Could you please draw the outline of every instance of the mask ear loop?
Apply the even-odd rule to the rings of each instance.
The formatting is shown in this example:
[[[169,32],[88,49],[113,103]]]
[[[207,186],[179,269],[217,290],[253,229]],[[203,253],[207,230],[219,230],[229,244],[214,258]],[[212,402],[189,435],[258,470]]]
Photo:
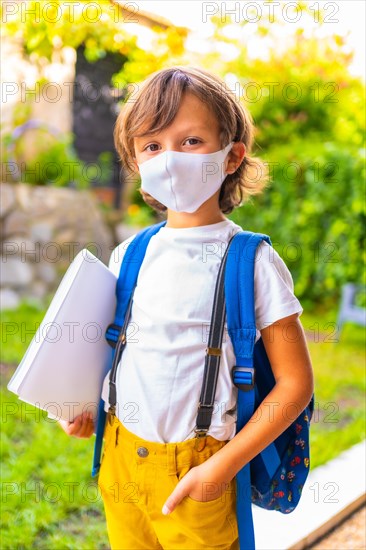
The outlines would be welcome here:
[[[224,161],[226,160],[227,156],[230,152],[231,151],[233,146],[235,142],[233,141],[231,141],[222,151],[224,152],[225,150],[226,154]],[[231,175],[231,174],[225,171],[225,180],[227,176]],[[235,169],[233,173],[236,171]],[[230,145],[230,149],[229,147]],[[227,149],[227,153],[226,151]]]
[[[222,152],[226,152],[226,149],[228,153],[232,148],[232,147],[235,142],[233,141],[229,142],[223,149],[221,149]]]

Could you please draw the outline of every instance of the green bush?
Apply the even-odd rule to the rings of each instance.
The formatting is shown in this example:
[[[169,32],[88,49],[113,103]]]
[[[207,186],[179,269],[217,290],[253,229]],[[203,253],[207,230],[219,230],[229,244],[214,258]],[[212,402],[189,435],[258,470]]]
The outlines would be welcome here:
[[[14,134],[5,134],[3,140],[3,162],[6,167],[5,172],[7,180],[20,182],[35,185],[50,185],[58,187],[68,186],[80,189],[84,189],[93,185],[104,186],[111,180],[113,169],[113,162],[112,153],[105,151],[99,155],[96,162],[89,164],[82,161],[78,156],[73,143],[74,137],[72,133],[54,135],[48,131],[47,126],[38,125],[37,121],[31,120],[16,128],[14,132],[22,128],[21,133],[14,138]],[[33,139],[36,153],[30,155],[27,149],[27,144],[23,139],[23,135],[30,129],[33,133]],[[36,126],[32,128],[33,121]]]
[[[269,234],[276,249],[289,267],[295,281],[295,292],[308,308],[318,301],[330,306],[339,299],[341,286],[346,282],[361,282],[364,262],[364,242],[365,208],[362,183],[365,177],[365,162],[360,150],[347,150],[334,143],[309,142],[297,141],[271,148],[266,160],[272,173],[272,184],[264,193],[234,211],[229,217],[244,228]]]

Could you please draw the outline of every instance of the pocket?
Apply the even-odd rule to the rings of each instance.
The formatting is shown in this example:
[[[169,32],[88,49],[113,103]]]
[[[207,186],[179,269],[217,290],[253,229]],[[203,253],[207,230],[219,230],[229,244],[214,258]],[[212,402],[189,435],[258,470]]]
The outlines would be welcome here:
[[[188,495],[187,498],[191,503],[201,505],[204,507],[214,506],[218,504],[222,507],[232,507],[232,503],[236,501],[236,485],[235,480],[232,480],[229,485],[229,486],[224,489],[220,495],[214,498],[210,498],[201,500],[197,500]],[[206,494],[201,496],[209,497],[209,493],[213,493],[213,491],[209,489],[212,484],[208,484],[205,493]]]
[[[223,494],[216,498],[210,500],[204,501],[202,501],[196,500],[189,496],[189,495],[185,498],[189,501],[194,504],[206,506],[204,505],[215,505],[219,503],[224,506],[226,496],[224,492]]]
[[[227,548],[232,546],[238,539],[238,530],[236,518],[236,505],[235,482],[230,484],[227,490],[218,497],[214,499],[206,501],[198,501],[189,496],[185,497],[177,507],[174,513],[177,523],[182,526],[182,530],[192,542],[197,542],[197,547],[218,548]]]
[[[226,496],[224,492],[223,494],[222,494],[216,498],[209,500],[206,501],[196,500],[188,495],[184,498],[194,503],[201,504],[206,504],[218,502],[221,500],[222,502],[223,503]],[[189,470],[188,468],[184,473],[184,474],[180,473],[178,476],[178,474],[169,476],[169,477],[172,481],[174,489],[183,478]]]

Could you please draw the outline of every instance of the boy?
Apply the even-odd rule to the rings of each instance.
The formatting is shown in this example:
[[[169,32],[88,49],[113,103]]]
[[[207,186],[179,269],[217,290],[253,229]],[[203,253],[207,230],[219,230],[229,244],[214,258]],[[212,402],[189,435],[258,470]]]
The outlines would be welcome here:
[[[228,333],[224,336],[214,412],[209,432],[202,445],[197,445],[195,425],[203,374],[204,358],[217,274],[223,251],[232,235],[242,228],[225,217],[249,195],[261,192],[266,183],[261,162],[250,155],[254,130],[249,115],[218,78],[202,70],[186,67],[173,67],[155,73],[145,82],[132,102],[126,104],[117,121],[115,133],[116,146],[125,165],[140,172],[142,197],[157,211],[167,211],[167,223],[151,238],[141,267],[133,300],[127,341],[117,373],[117,410],[106,424],[104,453],[98,482],[103,495],[110,541],[112,549],[177,549],[238,548],[238,534],[235,513],[235,475],[241,468],[287,428],[293,419],[282,413],[290,402],[301,413],[313,394],[312,367],[299,317],[303,309],[294,294],[291,275],[278,254],[264,241],[258,246],[255,269],[255,300],[257,339],[262,337],[277,383],[256,413],[256,418],[235,435],[235,408],[237,393],[230,374],[235,358]],[[68,434],[88,438],[94,430],[90,419],[80,417],[63,427]],[[111,256],[110,268],[118,275],[124,252],[132,237],[120,244]],[[108,411],[108,375],[104,382],[102,395]],[[286,335],[294,329],[299,337],[289,339]]]

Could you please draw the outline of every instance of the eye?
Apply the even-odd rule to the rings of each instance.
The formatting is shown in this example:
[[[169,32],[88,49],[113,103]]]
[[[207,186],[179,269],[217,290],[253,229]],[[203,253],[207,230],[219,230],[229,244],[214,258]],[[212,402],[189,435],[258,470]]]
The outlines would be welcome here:
[[[154,143],[150,143],[152,144],[149,144],[142,150],[146,151],[144,150],[151,152],[157,151],[158,149],[158,144]]]
[[[189,142],[188,145],[197,145],[195,144],[202,142],[199,139],[195,138],[188,138],[184,141],[186,142],[184,143]]]

